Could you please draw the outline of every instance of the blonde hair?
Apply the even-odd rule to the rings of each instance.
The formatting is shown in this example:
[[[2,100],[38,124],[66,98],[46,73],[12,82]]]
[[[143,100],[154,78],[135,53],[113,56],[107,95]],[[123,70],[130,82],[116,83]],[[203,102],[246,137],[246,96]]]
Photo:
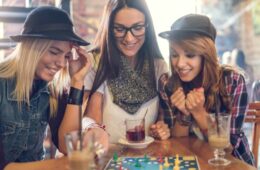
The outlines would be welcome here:
[[[224,103],[229,112],[230,106],[230,99],[227,95],[226,90],[225,81],[223,77],[224,72],[234,70],[232,67],[226,66],[220,66],[218,59],[216,49],[214,42],[209,38],[205,36],[198,35],[187,39],[171,40],[173,42],[181,46],[184,50],[195,54],[199,54],[202,58],[202,66],[201,71],[202,81],[201,85],[204,89],[205,93],[205,107],[208,112],[215,107],[216,99],[216,95],[220,94]],[[171,78],[173,82],[173,91],[174,91],[181,86],[181,81],[178,75],[174,70],[173,66],[171,65],[172,76]]]
[[[48,50],[53,42],[52,40],[40,39],[35,39],[29,38],[24,40],[16,46],[15,50],[6,58],[7,59],[0,64],[0,78],[9,78],[16,77],[16,85],[12,95],[17,99],[18,103],[18,107],[21,108],[22,102],[30,103],[30,94],[35,76],[36,69],[41,58]],[[54,78],[48,85],[51,93],[50,98],[50,113],[53,117],[57,111],[57,99],[62,93],[65,87],[67,87],[69,82],[69,78],[67,68],[61,70],[56,74]]]

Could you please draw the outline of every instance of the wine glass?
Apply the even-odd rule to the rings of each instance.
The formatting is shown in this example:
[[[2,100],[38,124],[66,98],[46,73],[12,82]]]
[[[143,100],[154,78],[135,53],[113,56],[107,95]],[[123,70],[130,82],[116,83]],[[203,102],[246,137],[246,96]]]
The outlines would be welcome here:
[[[217,115],[215,114],[209,114],[207,118],[208,124],[208,139],[210,146],[214,148],[214,158],[208,160],[208,163],[215,166],[225,166],[231,163],[230,162],[230,161],[225,158],[225,153],[224,149],[229,147],[230,143],[230,121],[231,117],[230,114],[222,113],[221,113]]]

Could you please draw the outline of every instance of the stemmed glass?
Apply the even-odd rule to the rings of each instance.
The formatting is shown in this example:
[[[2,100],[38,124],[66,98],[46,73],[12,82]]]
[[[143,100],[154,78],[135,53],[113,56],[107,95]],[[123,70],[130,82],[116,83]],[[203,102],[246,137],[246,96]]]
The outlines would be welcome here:
[[[208,117],[208,138],[210,146],[214,148],[214,158],[208,160],[208,163],[215,166],[225,166],[231,163],[230,162],[230,161],[225,158],[225,153],[224,149],[229,147],[230,143],[230,121],[231,117],[230,114],[222,113],[221,113],[217,115],[215,114],[209,114]]]

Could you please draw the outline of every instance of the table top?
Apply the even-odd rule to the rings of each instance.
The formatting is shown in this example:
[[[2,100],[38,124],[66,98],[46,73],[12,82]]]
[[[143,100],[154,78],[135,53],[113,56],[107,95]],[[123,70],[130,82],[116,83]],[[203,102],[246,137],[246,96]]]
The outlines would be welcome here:
[[[231,153],[227,153],[226,158],[232,162],[227,166],[215,167],[208,164],[208,160],[213,157],[213,150],[208,143],[200,140],[196,138],[186,137],[182,137],[180,138],[174,138],[162,141],[156,140],[152,143],[146,148],[142,149],[135,149],[127,148],[121,145],[117,144],[112,144],[108,153],[103,159],[99,165],[99,169],[103,169],[108,161],[112,158],[114,153],[117,152],[118,156],[134,156],[132,157],[138,156],[142,157],[146,154],[149,156],[153,156],[157,157],[161,155],[162,156],[174,156],[177,154],[181,156],[196,156],[198,160],[199,164],[201,170],[212,170],[210,169],[219,170],[256,170],[256,168],[247,164],[244,162],[232,156]]]

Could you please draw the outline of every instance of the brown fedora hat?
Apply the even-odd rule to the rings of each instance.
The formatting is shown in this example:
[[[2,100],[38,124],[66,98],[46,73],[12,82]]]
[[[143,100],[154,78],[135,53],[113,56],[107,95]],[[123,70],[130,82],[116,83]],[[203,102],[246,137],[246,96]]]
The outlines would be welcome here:
[[[21,42],[22,41],[26,38],[35,38],[48,39],[53,40],[68,41],[81,45],[86,46],[84,45],[89,45],[89,42],[87,42],[81,38],[77,35],[75,33],[73,29],[73,24],[69,16],[66,11],[63,10],[52,6],[42,6],[44,7],[40,7],[36,8],[29,13],[24,23],[23,31],[22,31],[21,35],[11,36],[9,37],[13,40],[17,42]]]

